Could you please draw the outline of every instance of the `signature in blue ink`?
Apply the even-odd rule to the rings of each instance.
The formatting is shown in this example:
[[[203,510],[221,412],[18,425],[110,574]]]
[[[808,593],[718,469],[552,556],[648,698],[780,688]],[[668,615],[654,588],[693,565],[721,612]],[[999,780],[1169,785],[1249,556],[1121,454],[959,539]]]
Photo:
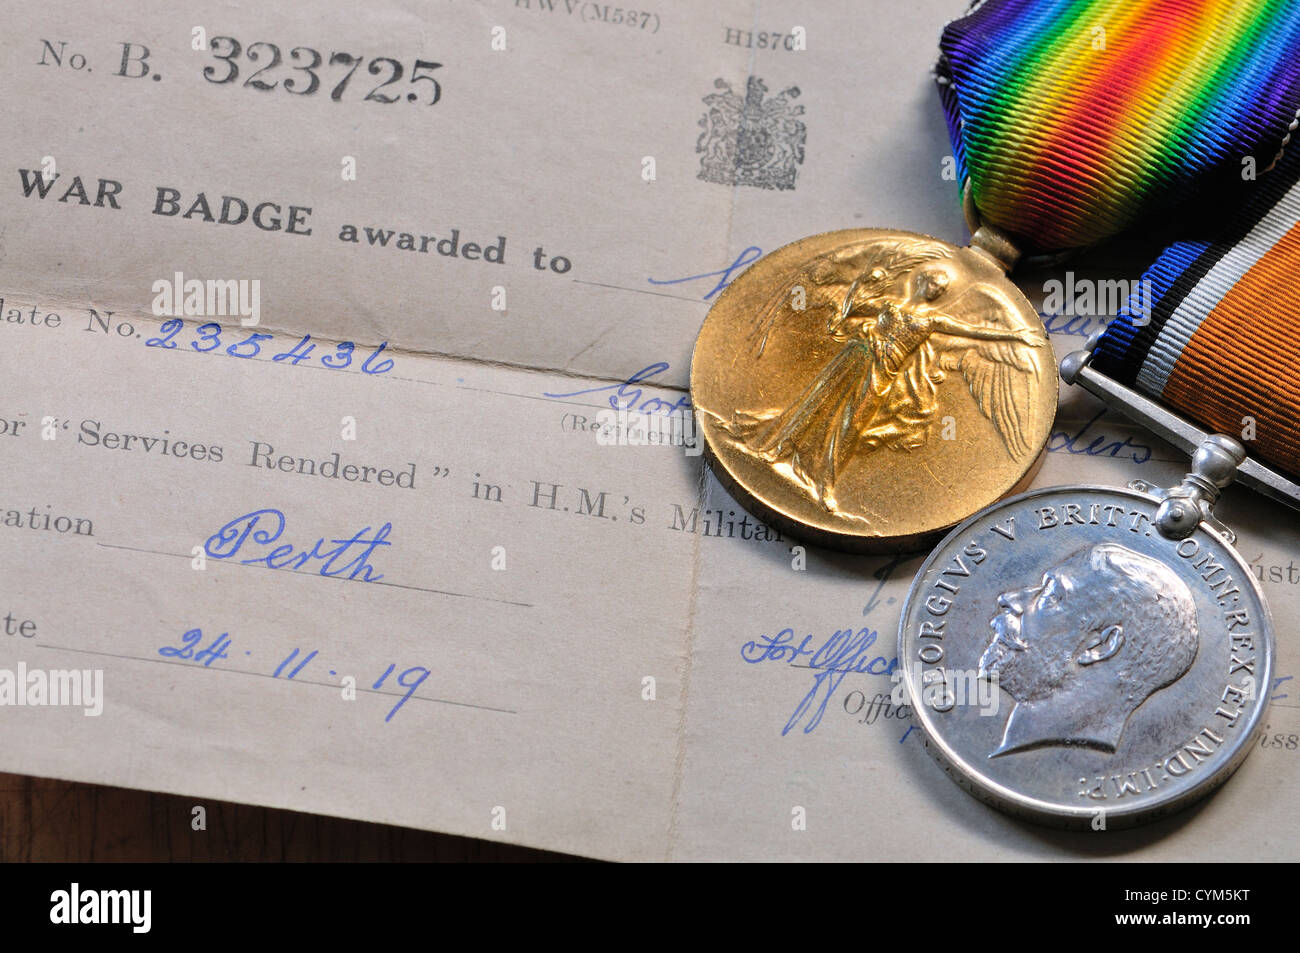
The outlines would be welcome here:
[[[764,635],[757,640],[745,643],[740,650],[741,658],[748,663],[779,662],[815,670],[812,687],[800,701],[782,731],[785,736],[803,720],[808,719],[802,729],[805,734],[811,733],[820,723],[830,702],[846,675],[853,672],[888,676],[899,666],[898,657],[869,656],[869,651],[877,641],[879,635],[874,629],[839,629],[815,647],[811,646],[815,637],[809,634],[796,644],[794,630],[786,627],[774,636]],[[802,658],[807,658],[807,663],[799,664]]]
[[[1049,314],[1040,313],[1047,333],[1059,336],[1071,336],[1083,338],[1088,338],[1097,330],[1108,326],[1109,319],[1086,315]]]
[[[1048,440],[1046,448],[1049,452],[1063,452],[1078,455],[1118,457],[1122,456],[1130,459],[1139,464],[1146,463],[1152,456],[1152,448],[1148,445],[1135,442],[1129,437],[1125,437],[1122,441],[1111,438],[1104,434],[1091,435],[1091,429],[1106,411],[1101,410],[1073,435],[1060,430],[1054,432]],[[1093,437],[1089,442],[1084,442],[1088,436]]]
[[[706,279],[718,278],[717,282],[711,290],[703,296],[703,300],[708,301],[725,289],[732,281],[736,273],[742,271],[762,257],[762,250],[756,246],[749,246],[743,250],[731,264],[720,270],[673,279],[664,279],[646,278],[649,283],[660,286],[681,284]]]
[[[314,560],[319,564],[313,566],[322,576],[372,582],[383,578],[367,561],[379,547],[392,545],[387,540],[392,528],[392,523],[386,523],[374,532],[368,525],[348,538],[319,539],[308,549],[299,549],[288,542],[266,551],[281,538],[286,527],[284,513],[268,508],[254,511],[231,520],[207,540],[204,547],[207,555],[215,559],[230,559],[242,555],[248,557],[237,560],[243,565],[262,564],[269,568],[298,570]]]
[[[1272,689],[1275,694],[1271,694],[1270,701],[1278,701],[1289,696],[1285,693],[1276,693],[1284,681],[1292,680],[1293,676],[1288,675],[1275,678]]]
[[[558,393],[547,392],[542,395],[548,398],[569,398],[612,391],[608,398],[609,405],[616,410],[634,411],[643,414],[659,413],[669,416],[692,406],[689,397],[682,396],[672,403],[656,397],[648,397],[643,400],[644,392],[639,385],[656,383],[650,379],[670,369],[670,365],[665,362],[657,362],[640,370],[621,383],[607,385],[570,392]]]

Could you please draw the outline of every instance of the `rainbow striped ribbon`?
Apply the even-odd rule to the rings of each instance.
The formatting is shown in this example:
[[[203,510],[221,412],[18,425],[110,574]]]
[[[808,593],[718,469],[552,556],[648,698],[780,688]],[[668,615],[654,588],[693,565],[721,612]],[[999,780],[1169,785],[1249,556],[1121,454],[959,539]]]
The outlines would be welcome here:
[[[962,181],[968,178],[981,219],[1020,239],[1021,249],[1048,252],[1087,246],[1120,232],[1145,215],[1178,202],[1220,177],[1239,176],[1247,159],[1262,172],[1272,165],[1295,126],[1300,103],[1300,0],[985,0],[944,30],[937,76]]]
[[[1140,291],[1108,326],[1092,355],[1092,366],[1105,375],[1158,399],[1209,430],[1241,438],[1251,454],[1294,474],[1300,474],[1300,334],[1295,333],[1300,316],[1300,149],[1287,151],[1275,170],[1257,182],[1254,194],[1215,241],[1181,241],[1167,248],[1142,278],[1149,293]]]

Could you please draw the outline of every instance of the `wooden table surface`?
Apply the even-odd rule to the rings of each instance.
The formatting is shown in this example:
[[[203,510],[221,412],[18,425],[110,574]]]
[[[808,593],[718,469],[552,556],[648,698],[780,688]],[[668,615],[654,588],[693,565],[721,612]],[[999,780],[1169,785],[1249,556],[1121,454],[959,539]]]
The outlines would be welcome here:
[[[383,825],[224,802],[0,773],[0,859],[5,862],[54,861],[313,861],[572,862],[583,858],[493,842]],[[191,829],[192,810],[197,804],[206,808],[206,831]]]

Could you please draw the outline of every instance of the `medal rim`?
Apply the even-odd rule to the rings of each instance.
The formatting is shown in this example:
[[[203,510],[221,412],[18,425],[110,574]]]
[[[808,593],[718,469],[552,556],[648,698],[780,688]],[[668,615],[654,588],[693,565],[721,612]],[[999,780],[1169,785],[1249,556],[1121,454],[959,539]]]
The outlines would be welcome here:
[[[911,723],[921,730],[925,748],[957,785],[981,801],[1009,815],[1051,827],[1086,830],[1101,809],[1109,827],[1120,829],[1144,824],[1179,812],[1213,793],[1235,773],[1252,750],[1256,730],[1267,712],[1276,647],[1275,629],[1271,609],[1261,585],[1233,543],[1204,520],[1197,526],[1223,547],[1246,578],[1262,610],[1264,640],[1264,666],[1256,682],[1265,686],[1263,695],[1237,737],[1237,746],[1219,768],[1194,782],[1176,796],[1156,804],[1135,804],[1130,807],[1106,808],[1083,806],[1067,807],[1014,791],[975,770],[965,757],[956,752],[929,721],[923,705],[911,704]],[[1160,501],[1151,495],[1131,488],[1093,484],[1066,484],[1034,489],[1001,499],[967,518],[944,536],[919,567],[911,583],[901,609],[898,630],[898,658],[904,662],[908,616],[923,580],[943,549],[989,513],[1015,506],[1033,498],[1066,492],[1095,491],[1125,496],[1156,506]],[[920,696],[906,664],[901,665],[911,701]]]
[[[1059,408],[1058,392],[1052,402],[1051,420],[1033,458],[1024,467],[1019,477],[1000,497],[974,513],[933,529],[904,534],[875,534],[833,529],[809,524],[763,500],[745,485],[716,450],[711,434],[693,400],[692,408],[701,437],[704,457],[717,480],[739,504],[769,525],[797,539],[843,552],[873,555],[917,553],[938,544],[947,534],[989,508],[1023,493],[1037,476],[1046,458],[1048,444]],[[836,236],[858,236],[860,241],[876,237],[903,237],[927,240],[959,252],[965,251],[987,259],[996,269],[1003,266],[971,245],[960,245],[922,232],[872,227],[857,227],[813,233],[788,242],[765,254],[733,279],[713,303],[701,324],[692,348],[688,387],[692,396],[697,390],[697,375],[700,371],[699,349],[705,326],[713,313],[721,308],[741,282],[768,258],[801,243]],[[1007,291],[1035,316],[1048,338],[1047,346],[1049,377],[1054,382],[1059,378],[1059,363],[1039,311],[1004,270],[1001,277]]]

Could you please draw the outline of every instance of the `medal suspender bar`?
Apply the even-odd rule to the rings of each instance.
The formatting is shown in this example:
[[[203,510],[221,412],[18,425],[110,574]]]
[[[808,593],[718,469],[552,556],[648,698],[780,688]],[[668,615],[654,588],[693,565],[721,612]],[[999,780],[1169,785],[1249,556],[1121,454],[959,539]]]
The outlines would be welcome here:
[[[1300,159],[1286,152],[1300,106],[1300,4],[1225,0],[987,0],[944,31],[937,79],[974,217],[1039,257],[1095,244],[1160,209],[1257,167],[1261,176],[1248,203],[1215,240],[1175,243],[1145,275],[1151,289],[1083,349],[1064,359],[1060,372],[1192,456],[1191,470],[1179,486],[1163,489],[1136,479],[1125,488],[1072,486],[1037,489],[990,506],[954,530],[927,559],[913,583],[900,623],[900,660],[927,748],[963,788],[1011,814],[1069,827],[1118,828],[1168,815],[1218,788],[1242,762],[1265,712],[1274,656],[1273,624],[1255,576],[1233,547],[1235,536],[1212,512],[1221,488],[1235,478],[1292,507],[1300,505],[1300,346],[1290,326],[1300,308]],[[1009,708],[988,719],[960,690],[971,679],[992,680]]]

